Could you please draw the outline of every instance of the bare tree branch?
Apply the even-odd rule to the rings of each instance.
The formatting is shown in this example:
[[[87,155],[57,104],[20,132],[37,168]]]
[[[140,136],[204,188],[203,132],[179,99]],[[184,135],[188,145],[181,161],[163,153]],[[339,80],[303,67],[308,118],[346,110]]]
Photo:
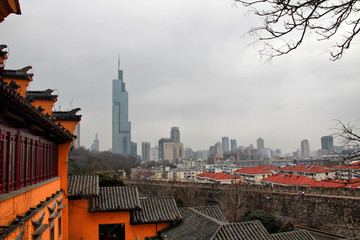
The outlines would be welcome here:
[[[263,49],[260,50],[260,55],[271,58],[287,54],[300,46],[303,41],[306,33],[316,33],[318,41],[334,39],[335,43],[333,47],[330,51],[330,59],[334,61],[340,59],[343,55],[344,51],[350,47],[353,40],[360,30],[360,0],[234,0],[248,7],[250,7],[253,13],[263,18],[264,22],[263,26],[255,27],[248,32],[251,34],[256,34],[259,40],[265,43]],[[283,38],[288,37],[287,44],[280,46],[273,46],[274,40]],[[341,35],[342,39],[338,40]]]
[[[360,143],[360,135],[359,130],[356,126],[349,123],[345,124],[338,120],[336,120],[337,122],[337,126],[333,129],[335,133],[334,134],[335,137],[340,139],[343,144],[346,145],[354,145],[358,147],[354,149],[351,152],[345,156],[343,156],[344,160],[344,163],[348,163],[352,161],[359,160],[360,160],[360,151],[359,147]]]

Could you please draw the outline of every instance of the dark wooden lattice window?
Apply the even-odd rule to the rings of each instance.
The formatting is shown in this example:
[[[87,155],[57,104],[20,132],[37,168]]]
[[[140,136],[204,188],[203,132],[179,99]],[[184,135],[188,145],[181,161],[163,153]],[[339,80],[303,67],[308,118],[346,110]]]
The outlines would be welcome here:
[[[57,155],[57,145],[40,137],[25,133],[17,129],[13,129],[6,127],[0,124],[0,193],[7,192],[52,178],[57,176],[57,166],[58,162]]]

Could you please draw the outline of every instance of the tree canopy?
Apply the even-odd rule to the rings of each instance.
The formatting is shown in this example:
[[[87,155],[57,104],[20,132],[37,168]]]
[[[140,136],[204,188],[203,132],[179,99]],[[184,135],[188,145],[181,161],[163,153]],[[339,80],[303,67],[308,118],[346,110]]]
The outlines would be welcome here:
[[[257,210],[253,211],[247,210],[249,211],[246,211],[243,217],[243,221],[250,221],[259,220],[267,230],[270,233],[274,233],[278,232],[279,228],[279,224],[276,219],[274,215],[272,213],[263,211],[264,210]]]
[[[339,60],[343,55],[344,51],[350,47],[354,39],[360,30],[360,0],[234,0],[250,8],[253,12],[264,19],[264,25],[252,28],[249,33],[257,36],[258,40],[263,42],[264,46],[259,52],[261,56],[265,56],[269,60],[275,57],[289,53],[299,47],[304,40],[307,33],[314,33],[318,40],[330,40],[334,42],[332,47],[329,51],[331,60]]]
[[[131,157],[123,156],[118,154],[114,154],[109,151],[104,151],[95,153],[88,150],[82,147],[81,148],[75,149],[70,152],[69,161],[69,174],[84,174],[95,173],[99,171],[118,170],[125,170],[127,173],[132,168],[136,167],[140,165],[140,161],[135,157]]]

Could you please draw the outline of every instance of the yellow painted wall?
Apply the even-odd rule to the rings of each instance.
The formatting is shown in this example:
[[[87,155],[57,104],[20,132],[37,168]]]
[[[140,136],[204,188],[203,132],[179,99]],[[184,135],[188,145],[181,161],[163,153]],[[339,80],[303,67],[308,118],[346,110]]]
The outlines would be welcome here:
[[[20,79],[16,79],[4,78],[3,80],[7,83],[9,84],[13,79],[16,83],[16,84],[20,86],[20,88],[16,90],[21,96],[25,98],[25,94],[30,81],[32,81],[32,77],[30,80]]]
[[[73,133],[73,132],[75,128],[78,123],[78,121],[55,121],[55,124],[61,123],[61,125],[72,133]]]
[[[31,220],[37,220],[41,215],[44,210],[45,212],[45,216],[42,223],[50,225],[49,218],[50,213],[47,207],[48,206],[52,206],[56,201],[57,200],[61,198],[61,196],[58,197],[44,208],[31,219],[24,224],[25,230],[22,240],[33,240],[32,233],[33,235],[34,229],[34,228],[31,222]],[[53,220],[54,222],[54,232],[55,240],[65,240],[63,232],[64,227],[62,225],[62,234],[60,237],[59,234],[58,217]],[[5,240],[13,240],[19,234],[23,227],[19,227],[18,229],[8,236]],[[46,230],[41,236],[41,240],[50,240],[50,226],[46,229]],[[61,214],[62,218],[62,223],[63,221],[64,215],[63,211]],[[66,197],[62,195],[63,199]],[[58,205],[56,205],[56,212]]]
[[[49,100],[37,100],[31,104],[36,108],[38,108],[40,106],[45,110],[41,113],[45,114],[47,113],[50,115],[51,115],[53,106],[56,101],[55,99],[55,101]]]
[[[89,213],[88,208],[87,200],[81,199],[83,200],[69,200],[69,239],[97,240],[99,239],[99,224],[125,224],[125,238],[128,240],[135,240],[138,236],[140,240],[144,240],[145,237],[156,236],[156,229],[158,231],[164,228],[169,226],[169,223],[152,224],[130,225],[130,211],[120,212],[111,212]]]
[[[42,186],[24,193],[0,202],[0,211],[1,215],[0,220],[0,225],[5,225],[11,223],[15,219],[17,215],[21,215],[27,212],[30,208],[38,205],[41,201],[45,201],[47,197],[51,196],[51,195],[60,190],[60,178],[54,181]]]

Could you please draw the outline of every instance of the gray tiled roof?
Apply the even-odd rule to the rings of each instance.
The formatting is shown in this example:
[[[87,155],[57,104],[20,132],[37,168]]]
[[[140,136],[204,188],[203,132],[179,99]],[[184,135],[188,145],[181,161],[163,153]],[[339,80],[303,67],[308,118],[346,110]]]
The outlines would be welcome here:
[[[136,187],[125,187],[118,186],[114,187],[100,187],[100,194],[96,197],[90,199],[90,207],[89,212],[104,212],[123,211],[127,211],[136,209],[140,208],[139,196],[138,191]]]
[[[59,96],[55,95],[52,95],[52,92],[55,90],[48,89],[47,90],[41,91],[27,91],[26,93],[26,97],[25,99],[31,102],[35,101],[36,100],[57,100],[55,99]]]
[[[131,220],[131,224],[155,223],[164,222],[172,222],[181,220],[181,215],[175,201],[174,197],[150,197],[148,198],[140,199],[141,210],[140,208],[132,212]]]
[[[224,225],[220,226],[215,235],[210,239],[213,240],[267,240],[271,239],[270,235],[260,221],[256,220],[257,221],[241,222],[235,223],[231,223]]]
[[[53,111],[52,114],[55,119],[59,121],[80,121],[82,115],[76,115],[77,112],[81,110],[80,108],[76,108],[69,111]]]
[[[99,195],[99,176],[97,175],[70,175],[68,178],[68,193],[70,197],[88,197],[95,196]]]
[[[18,79],[22,79],[29,80],[32,76],[33,78],[33,73],[28,73],[29,70],[33,68],[30,66],[28,66],[18,70],[10,70],[8,69],[4,70],[4,77],[9,78]]]
[[[195,210],[190,208],[183,215],[182,222],[172,227],[167,228],[163,230],[159,233],[164,239],[169,240],[199,240],[197,239],[206,240],[210,240],[211,238],[219,227],[220,226],[227,223],[215,219],[208,216]]]
[[[276,240],[315,240],[315,239],[308,231],[304,230],[295,230],[297,231],[286,232],[273,234],[271,235],[271,239]]]
[[[27,121],[31,121],[34,125],[43,130],[44,135],[53,141],[61,143],[68,142],[73,140],[73,135],[65,129],[61,128],[48,118],[50,117],[43,114],[34,107],[31,103],[27,101],[4,81],[0,81],[0,106],[4,107],[11,115],[9,115],[11,120],[14,116],[16,120],[20,118],[19,117]],[[52,134],[45,134],[50,133]]]
[[[186,207],[180,208],[179,209],[182,214],[188,209],[191,208],[196,210],[204,214],[216,219],[224,222],[228,222],[227,220],[220,209],[217,205],[209,205],[207,206]]]

